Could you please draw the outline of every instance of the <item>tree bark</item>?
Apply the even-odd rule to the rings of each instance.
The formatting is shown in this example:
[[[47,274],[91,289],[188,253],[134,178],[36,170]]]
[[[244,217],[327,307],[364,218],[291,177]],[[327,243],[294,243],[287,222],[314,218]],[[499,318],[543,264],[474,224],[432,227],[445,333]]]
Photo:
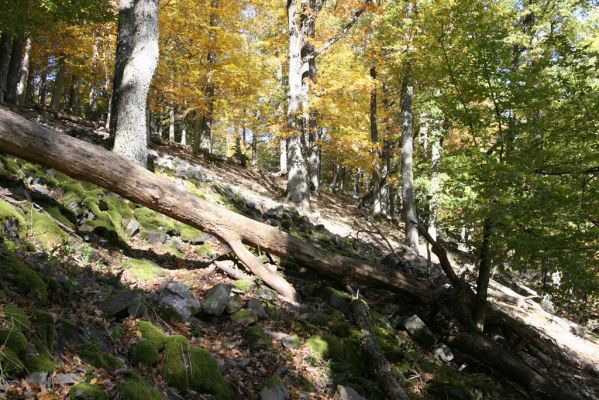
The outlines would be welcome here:
[[[172,104],[169,108],[169,132],[168,141],[174,143],[175,141],[175,108]]]
[[[5,99],[6,85],[7,78],[11,55],[13,36],[12,32],[2,32],[0,39],[0,103],[3,103]]]
[[[34,102],[35,82],[36,73],[33,67],[34,66],[30,66],[28,75],[26,83],[26,88],[23,99],[23,104],[26,105],[32,104]]]
[[[65,78],[66,72],[65,55],[59,57],[58,62],[58,69],[56,73],[56,77],[54,83],[54,85],[51,97],[50,107],[52,110],[59,111],[62,95],[64,88]]]
[[[288,140],[285,138],[280,138],[279,141],[279,173],[281,174],[285,174],[288,172],[287,169],[287,144]]]
[[[431,292],[424,283],[407,277],[400,272],[369,261],[352,258],[332,253],[305,242],[278,229],[235,213],[222,206],[212,204],[186,192],[166,177],[158,176],[131,162],[102,148],[65,135],[60,134],[29,121],[5,109],[0,107],[0,150],[63,172],[75,178],[95,183],[128,199],[148,207],[213,235],[229,245],[248,268],[281,294],[288,297],[295,297],[295,291],[283,278],[264,267],[252,253],[243,251],[245,243],[273,254],[285,257],[297,263],[343,281],[370,284],[410,295],[423,301],[430,300]]]
[[[252,132],[252,143],[251,147],[252,151],[252,155],[251,164],[253,168],[257,168],[257,155],[258,139],[258,135],[257,133],[254,129]]]
[[[183,125],[182,129],[181,136],[180,144],[184,146],[188,145],[187,144],[187,125],[185,121],[183,121]]]
[[[303,64],[301,54],[303,44],[298,15],[298,0],[288,0],[287,4],[289,39],[289,50],[288,57],[289,63],[287,124],[291,134],[287,144],[288,177],[287,186],[287,197],[295,206],[301,209],[310,209],[310,194],[308,182],[308,168],[302,144],[302,125],[300,108],[302,97],[302,68]]]
[[[491,277],[493,261],[492,260],[492,249],[491,242],[494,232],[494,224],[491,218],[487,216],[483,223],[482,244],[480,249],[479,264],[477,280],[477,286],[476,301],[473,313],[473,320],[478,330],[482,332],[484,329],[485,318],[487,309],[487,298],[489,282]]]
[[[91,82],[89,96],[88,95],[89,102],[90,118],[94,120],[97,118],[98,112],[98,84],[95,80]],[[91,64],[92,68],[97,69],[99,62],[99,38],[98,34],[94,31],[94,41],[92,47],[92,57]]]
[[[17,99],[21,104],[25,104],[28,100],[26,94],[29,84],[30,80],[28,79],[34,74],[30,74],[30,60],[31,42],[31,38],[27,37],[25,45],[25,49],[21,65],[19,82],[17,86]]]
[[[114,152],[142,166],[147,164],[147,132],[146,119],[147,95],[158,61],[159,52],[158,43],[158,0],[121,0],[119,11],[120,18],[115,69],[115,77],[113,89],[113,112],[111,116],[115,121],[112,125],[111,133],[114,137]]]
[[[413,99],[412,64],[410,59],[407,63],[406,72],[402,89],[402,139],[401,158],[402,180],[402,210],[405,227],[405,244],[417,251],[418,239],[418,234],[415,222],[417,218],[415,202],[413,171],[413,118],[412,105]]]
[[[40,73],[40,77],[39,98],[39,102],[40,106],[44,107],[46,106],[47,88],[47,73],[45,70]]]
[[[78,94],[80,82],[80,78],[76,75],[72,75],[68,101],[68,109],[71,113],[78,114],[78,104],[79,106]]]
[[[12,104],[17,104],[17,88],[19,83],[20,77],[22,58],[23,46],[25,41],[24,32],[20,31],[13,40],[12,49],[6,82],[5,97],[5,102]]]

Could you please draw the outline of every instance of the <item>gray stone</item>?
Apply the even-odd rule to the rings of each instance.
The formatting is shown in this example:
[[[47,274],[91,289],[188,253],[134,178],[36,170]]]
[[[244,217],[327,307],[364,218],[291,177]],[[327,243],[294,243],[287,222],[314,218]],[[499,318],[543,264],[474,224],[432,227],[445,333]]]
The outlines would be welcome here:
[[[34,372],[28,376],[26,380],[29,384],[38,386],[47,385],[48,376],[48,372]]]
[[[231,293],[231,285],[219,284],[208,290],[204,301],[203,308],[204,312],[208,314],[215,315],[220,315],[223,313],[229,302],[229,298]]]
[[[283,215],[285,211],[283,206],[281,205],[276,207],[268,210],[264,213],[264,217],[268,219],[280,219]]]
[[[407,331],[421,344],[426,347],[430,347],[435,343],[435,338],[432,332],[420,318],[416,314],[411,317],[405,320],[404,325]]]
[[[10,217],[5,220],[3,227],[2,225],[2,233],[8,237],[13,238],[18,238],[19,234],[19,227],[18,220],[15,218]]]
[[[155,231],[149,231],[148,235],[146,240],[151,244],[161,244],[165,243],[168,239],[168,235],[164,233]]]
[[[290,395],[286,387],[282,381],[278,376],[273,376],[267,380],[266,384],[260,392],[260,400],[286,400],[290,399]]]
[[[140,225],[138,221],[134,219],[130,219],[125,229],[128,235],[128,236],[132,237],[139,233],[140,227]]]
[[[143,293],[129,290],[122,290],[109,298],[99,305],[100,308],[108,318],[119,317],[124,317],[128,315],[136,316],[137,317],[143,315],[147,311],[144,304],[145,297]]]
[[[262,299],[268,301],[273,301],[278,300],[278,296],[277,292],[269,288],[264,286],[260,286],[258,290],[258,296]]]
[[[83,382],[85,378],[81,376],[73,373],[60,373],[54,375],[53,378],[54,383],[58,384],[59,385],[72,385],[78,382]]]
[[[355,390],[350,387],[345,386],[341,385],[337,385],[337,391],[334,400],[366,400],[365,398],[358,394]]]
[[[258,317],[263,318],[268,318],[268,315],[264,307],[259,300],[253,298],[249,300],[248,299],[247,308],[255,313]]]
[[[299,347],[300,343],[299,337],[296,335],[289,335],[284,337],[281,341],[281,342],[283,346],[284,347],[288,349],[294,349],[298,347]]]
[[[193,315],[199,312],[201,308],[199,301],[195,298],[187,286],[180,282],[170,282],[166,287],[163,294],[159,300],[160,304],[168,308],[177,314],[181,321],[185,322]]]
[[[173,237],[169,239],[168,240],[166,243],[167,245],[171,246],[178,251],[179,250],[181,249],[182,245],[182,241],[177,237]]]
[[[452,361],[454,358],[454,356],[449,347],[444,344],[439,345],[434,351],[435,356],[440,360],[447,363]]]
[[[36,184],[31,185],[31,189],[39,194],[43,195],[44,196],[51,196],[51,194],[47,187],[44,185],[38,183],[34,183]]]

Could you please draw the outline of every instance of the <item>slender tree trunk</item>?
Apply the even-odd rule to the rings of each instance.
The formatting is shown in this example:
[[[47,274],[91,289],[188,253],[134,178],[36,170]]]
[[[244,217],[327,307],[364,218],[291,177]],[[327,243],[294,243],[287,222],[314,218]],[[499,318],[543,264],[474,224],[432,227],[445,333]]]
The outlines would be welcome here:
[[[431,199],[429,207],[429,211],[428,232],[435,241],[437,238],[437,232],[436,223],[438,211],[438,199],[440,188],[439,171],[441,163],[441,155],[443,144],[443,136],[434,139],[431,148],[431,174],[430,178],[431,186]]]
[[[44,70],[40,75],[39,99],[39,102],[40,106],[44,107],[46,106],[47,88],[47,72]]]
[[[208,40],[209,42],[209,49],[207,57],[208,67],[207,81],[205,89],[206,101],[206,108],[201,119],[200,128],[200,139],[194,149],[196,153],[202,152],[208,154],[212,154],[213,129],[214,117],[214,107],[216,91],[215,83],[212,74],[217,57],[216,52],[216,29],[218,22],[218,16],[215,9],[220,6],[218,0],[211,0],[210,7]]]
[[[89,100],[89,105],[90,115],[91,119],[96,120],[98,113],[98,84],[92,77],[92,81],[90,85]],[[95,36],[92,48],[92,58],[91,62],[92,68],[96,69],[98,65],[99,61],[99,37],[96,32],[94,35]]]
[[[493,260],[492,262],[491,240],[494,234],[494,224],[491,218],[487,217],[483,223],[482,243],[479,256],[479,264],[477,280],[477,285],[476,302],[473,314],[473,319],[476,327],[481,333],[484,329],[487,307],[487,300],[488,288],[492,270]]]
[[[66,72],[65,55],[59,57],[58,62],[58,68],[55,79],[53,91],[52,93],[50,106],[52,110],[59,111],[60,107],[61,100],[64,87]]]
[[[338,184],[338,181],[340,173],[340,168],[339,164],[335,163],[334,166],[333,175],[330,184],[330,188],[334,190],[335,190]]]
[[[23,101],[23,104],[28,105],[33,103],[34,101],[35,83],[35,79],[36,73],[33,67],[34,66],[30,66],[28,75],[26,83],[26,88]]]
[[[320,151],[317,121],[316,114],[311,112],[309,116],[309,149],[308,162],[309,176],[311,188],[314,194],[318,195],[320,191]]]
[[[180,144],[184,145],[185,147],[187,144],[187,124],[184,120],[182,128]]]
[[[9,32],[2,32],[0,39],[0,103],[3,103],[5,101],[5,97],[7,78],[11,55],[13,39],[13,34]]]
[[[31,42],[31,38],[28,37],[26,40],[25,49],[21,65],[20,76],[19,82],[17,86],[17,98],[20,103],[24,104],[28,102],[28,99],[26,94],[28,87],[29,79],[30,75],[33,76],[30,72],[30,60]]]
[[[408,61],[406,73],[402,87],[402,147],[401,151],[402,183],[402,205],[403,217],[405,225],[405,244],[412,248],[417,249],[418,239],[418,234],[415,222],[417,221],[414,190],[413,167],[413,116],[412,107],[413,97],[412,66],[411,61]]]
[[[253,131],[252,134],[252,147],[251,145],[252,151],[252,157],[251,164],[253,168],[257,168],[257,155],[258,139],[258,135],[256,131]]]
[[[77,114],[78,112],[78,95],[80,80],[78,76],[72,74],[71,81],[70,89],[69,91],[68,108],[72,113]]]
[[[287,159],[289,166],[287,188],[288,199],[297,207],[301,209],[310,209],[310,194],[308,182],[308,171],[306,159],[302,147],[302,136],[300,107],[302,94],[302,60],[301,53],[303,41],[299,27],[297,0],[287,0],[289,43],[288,106],[287,115],[288,127],[292,135],[289,139],[287,149],[288,155]]]
[[[13,42],[10,60],[6,82],[5,97],[5,102],[12,104],[17,104],[17,88],[19,83],[20,77],[22,58],[23,47],[25,41],[24,32],[20,31],[14,39]]]
[[[354,183],[354,193],[359,196],[361,192],[362,180],[362,172],[361,168],[356,169],[356,173]]]
[[[384,170],[384,164],[382,164],[381,153],[378,147],[379,138],[377,110],[377,89],[375,84],[377,77],[376,67],[372,66],[370,69],[370,76],[373,81],[373,87],[370,93],[370,127],[371,141],[373,145],[372,150],[373,154],[372,177],[372,183],[373,215],[385,215],[387,214],[385,197],[386,191],[383,187],[381,180]]]
[[[279,141],[279,171],[281,174],[285,174],[288,172],[287,167],[287,144],[288,140],[285,138],[280,138]]]
[[[118,46],[115,73],[122,71],[119,81],[115,80],[113,90],[113,113],[112,118],[117,118],[113,135],[115,139],[113,151],[138,165],[145,166],[147,162],[147,131],[145,114],[148,91],[157,65],[159,53],[158,44],[158,0],[121,0],[119,12],[123,24],[119,24],[119,36],[123,36],[118,41],[127,45]],[[125,24],[130,24],[130,26],[121,28]]]
[[[169,134],[168,138],[169,142],[175,142],[175,108],[172,104],[169,108]]]

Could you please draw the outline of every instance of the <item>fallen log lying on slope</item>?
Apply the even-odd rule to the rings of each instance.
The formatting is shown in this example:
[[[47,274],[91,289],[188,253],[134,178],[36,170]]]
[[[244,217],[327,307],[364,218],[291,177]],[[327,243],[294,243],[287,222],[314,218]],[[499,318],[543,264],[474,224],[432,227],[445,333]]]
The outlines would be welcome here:
[[[38,164],[55,169],[75,178],[94,183],[137,203],[211,234],[229,245],[241,262],[268,285],[285,297],[292,299],[296,297],[295,289],[280,275],[266,268],[259,259],[243,245],[246,244],[292,260],[326,275],[346,281],[364,283],[408,294],[427,302],[432,294],[424,283],[405,276],[399,271],[373,263],[332,253],[296,238],[277,228],[261,223],[199,198],[176,186],[169,178],[157,175],[128,161],[105,149],[56,132],[30,121],[0,106],[0,150]]]

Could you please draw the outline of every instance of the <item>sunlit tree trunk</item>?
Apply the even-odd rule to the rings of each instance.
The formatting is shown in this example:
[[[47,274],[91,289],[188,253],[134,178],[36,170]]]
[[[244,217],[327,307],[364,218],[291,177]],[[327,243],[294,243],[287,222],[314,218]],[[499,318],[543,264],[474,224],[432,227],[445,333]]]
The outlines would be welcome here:
[[[300,110],[302,91],[302,60],[301,53],[303,41],[299,27],[297,0],[287,0],[289,43],[288,105],[287,116],[287,123],[292,135],[288,140],[287,153],[288,169],[287,195],[289,200],[300,209],[309,209],[310,203],[308,180],[308,169],[302,147],[301,115]]]
[[[187,126],[186,122],[183,122],[180,144],[181,144],[185,146],[187,145]]]
[[[175,108],[173,104],[169,108],[169,129],[168,138],[169,142],[175,142]]]
[[[6,84],[9,66],[11,55],[13,39],[13,34],[9,32],[2,32],[0,39],[0,103],[4,102],[5,98]]]
[[[32,65],[30,65],[27,79],[26,83],[26,87],[23,99],[23,104],[28,105],[34,103],[35,81],[36,73]]]
[[[53,89],[51,98],[50,107],[54,110],[59,111],[65,82],[66,72],[65,55],[59,57],[58,62],[58,70],[57,70]]]
[[[119,11],[120,17],[119,30],[118,34],[121,45],[117,47],[117,55],[115,67],[115,77],[120,70],[120,80],[113,86],[113,113],[112,118],[116,119],[114,126],[114,152],[139,165],[145,166],[147,162],[147,134],[146,119],[147,97],[149,89],[158,61],[159,52],[158,45],[158,0],[121,0]]]
[[[279,171],[282,175],[287,173],[287,139],[285,138],[280,138],[279,143]]]
[[[6,83],[5,96],[5,102],[12,104],[17,104],[17,89],[20,79],[21,68],[23,47],[25,42],[24,32],[20,31],[14,39],[13,42]]]
[[[17,100],[22,104],[28,103],[28,99],[26,95],[27,90],[30,76],[34,76],[30,71],[30,62],[31,40],[30,38],[26,38],[25,49],[21,65],[20,76],[19,82],[17,86]]]
[[[402,138],[401,159],[402,181],[402,206],[403,218],[405,226],[405,241],[406,245],[417,250],[418,238],[418,234],[416,226],[417,218],[415,203],[413,168],[413,114],[412,107],[414,86],[413,88],[412,64],[411,60],[407,62],[407,66],[402,87],[401,101],[402,111]]]
[[[251,163],[253,168],[257,168],[257,154],[258,140],[258,136],[257,132],[253,131],[252,134],[252,147],[251,145],[252,151],[252,158]]]
[[[89,104],[90,116],[92,119],[96,119],[98,112],[98,84],[94,79],[90,85],[90,90],[88,98],[89,100]],[[95,32],[93,36],[95,36],[92,48],[92,58],[91,62],[92,68],[97,68],[99,60],[99,38]]]

